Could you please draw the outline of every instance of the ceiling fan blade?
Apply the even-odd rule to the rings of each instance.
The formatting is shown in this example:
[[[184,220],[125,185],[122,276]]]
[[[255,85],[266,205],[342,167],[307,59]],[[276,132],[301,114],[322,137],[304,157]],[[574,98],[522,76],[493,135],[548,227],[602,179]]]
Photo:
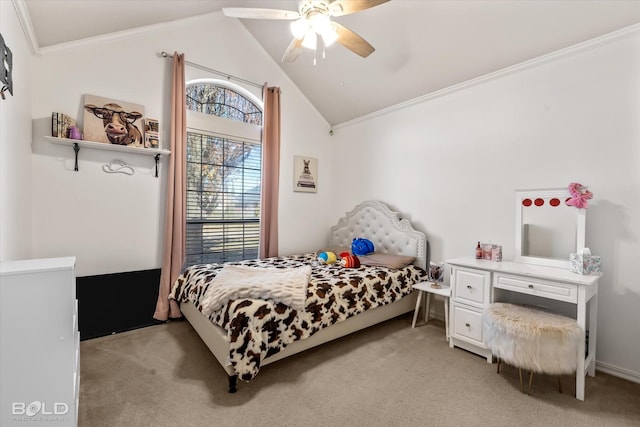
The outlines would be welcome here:
[[[259,19],[289,20],[300,19],[300,14],[295,11],[273,9],[257,8],[223,8],[222,10],[225,16],[238,18]]]
[[[389,1],[390,0],[336,0],[329,5],[329,9],[332,16],[341,16],[356,12],[380,5]]]
[[[300,54],[302,49],[302,40],[294,38],[286,50],[282,58],[282,63],[289,62],[287,63],[294,62]]]
[[[338,35],[337,41],[348,49],[364,58],[365,58],[375,51],[375,48],[359,35],[338,23],[332,21],[332,25],[335,29]]]

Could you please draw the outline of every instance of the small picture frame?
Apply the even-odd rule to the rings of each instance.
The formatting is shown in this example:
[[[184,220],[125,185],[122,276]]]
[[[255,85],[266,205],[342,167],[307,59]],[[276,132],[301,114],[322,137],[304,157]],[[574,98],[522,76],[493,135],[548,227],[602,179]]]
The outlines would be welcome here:
[[[159,148],[159,138],[157,134],[147,133],[145,133],[144,149],[145,148]]]
[[[491,254],[491,261],[500,262],[502,261],[502,246],[500,245],[494,244],[492,245]]]
[[[318,166],[318,162],[316,158],[296,155],[294,158],[294,166],[293,189],[296,192],[309,192],[313,193],[317,192]]]
[[[436,283],[443,282],[444,278],[444,263],[438,263],[430,262],[429,267],[428,274],[429,280]]]
[[[145,118],[144,128],[145,132],[144,143],[144,148],[159,148],[159,124],[158,120],[150,118]]]
[[[145,133],[147,132],[151,132],[157,134],[159,133],[159,124],[158,120],[150,118],[146,118],[145,121]]]

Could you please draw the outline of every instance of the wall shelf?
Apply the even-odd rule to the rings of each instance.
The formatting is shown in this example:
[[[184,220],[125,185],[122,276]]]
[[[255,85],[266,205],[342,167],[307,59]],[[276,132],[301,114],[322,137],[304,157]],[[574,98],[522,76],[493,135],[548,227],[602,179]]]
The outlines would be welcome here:
[[[155,158],[156,166],[156,172],[155,176],[158,177],[158,164],[161,155],[170,155],[171,151],[169,150],[153,148],[144,148],[134,147],[82,140],[78,140],[67,138],[62,138],[47,136],[43,137],[50,142],[55,144],[72,146],[75,153],[75,165],[74,170],[78,172],[78,153],[81,147],[103,150],[124,152],[152,156]]]

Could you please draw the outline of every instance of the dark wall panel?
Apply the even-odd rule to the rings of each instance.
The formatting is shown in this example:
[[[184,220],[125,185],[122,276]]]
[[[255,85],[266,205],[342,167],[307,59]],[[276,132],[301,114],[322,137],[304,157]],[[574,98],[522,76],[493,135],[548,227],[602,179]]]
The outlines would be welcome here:
[[[79,316],[78,320],[81,339],[83,340],[162,323],[152,318],[154,312],[157,299],[160,276],[160,269],[138,271],[82,277],[76,277],[76,284]]]

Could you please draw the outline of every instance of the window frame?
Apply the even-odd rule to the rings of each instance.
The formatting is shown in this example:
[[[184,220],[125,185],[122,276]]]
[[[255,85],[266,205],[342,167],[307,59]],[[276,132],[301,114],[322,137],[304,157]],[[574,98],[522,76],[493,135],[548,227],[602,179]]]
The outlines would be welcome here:
[[[186,122],[187,133],[198,134],[205,136],[245,142],[262,144],[262,126],[243,122],[236,119],[220,117],[213,114],[209,114],[186,109]],[[195,79],[187,82],[186,87],[203,84],[209,84],[231,90],[246,98],[263,112],[264,108],[263,102],[246,89],[227,81],[215,79]],[[202,251],[198,253],[192,252],[187,246],[186,260],[186,266],[209,261],[205,260],[206,252]],[[217,221],[200,217],[198,220],[191,219],[185,214],[185,225],[188,231],[189,226],[201,226]],[[230,221],[234,224],[243,224],[243,231],[245,224],[255,223],[256,219],[243,219],[235,221]],[[226,250],[220,258],[211,262],[221,262],[227,261]],[[189,239],[189,232],[186,233],[187,244],[196,242],[198,238]],[[254,258],[252,256],[247,257],[243,246],[242,259]],[[204,242],[205,234],[201,229],[200,242]],[[195,191],[187,189],[187,199],[191,191]],[[228,225],[228,221],[222,220],[220,222]],[[226,230],[222,234],[226,241]],[[262,172],[262,158],[259,165]],[[228,260],[235,261],[239,259],[233,258]],[[185,149],[188,155],[188,144]],[[257,221],[260,227],[260,217]],[[231,251],[228,253],[237,253],[237,251]],[[194,261],[195,256],[200,259]],[[204,191],[201,187],[199,191]]]

